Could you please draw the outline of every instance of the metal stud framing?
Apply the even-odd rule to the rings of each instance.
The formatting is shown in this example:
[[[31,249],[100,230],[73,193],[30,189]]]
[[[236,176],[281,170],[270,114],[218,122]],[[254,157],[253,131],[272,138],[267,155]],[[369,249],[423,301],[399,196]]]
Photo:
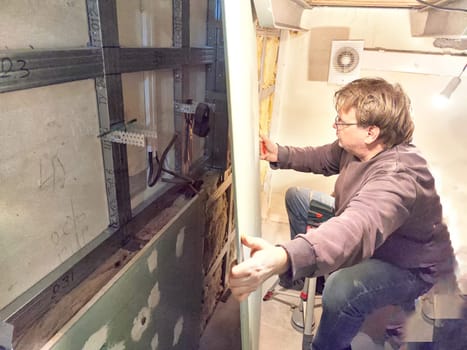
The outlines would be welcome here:
[[[110,130],[114,125],[124,122],[123,98],[121,73],[173,68],[174,72],[174,95],[176,100],[182,100],[186,95],[186,75],[183,67],[189,65],[209,64],[211,67],[218,64],[223,66],[223,60],[217,63],[219,54],[214,47],[190,48],[189,7],[189,0],[173,0],[173,30],[174,36],[172,48],[119,48],[116,0],[86,0],[89,27],[90,47],[83,49],[79,48],[66,50],[0,50],[0,93],[56,84],[83,79],[95,79],[96,99],[98,106],[100,133]],[[122,234],[127,223],[132,219],[126,146],[102,140],[102,146],[106,186],[110,221],[109,229],[101,235],[102,240],[118,231]],[[62,274],[66,274],[71,265],[61,266],[60,274],[56,271],[42,281],[34,293],[38,293],[49,285],[52,278],[59,279]],[[177,170],[188,171],[181,163],[183,144],[178,144],[176,154]],[[184,133],[184,120],[179,113],[175,113],[175,131]],[[29,298],[18,298],[8,313],[21,306]],[[219,99],[225,101],[225,84],[220,89]],[[216,106],[216,119],[223,118],[227,124],[226,113],[220,115]],[[226,142],[226,135],[216,134],[216,140]],[[219,19],[216,24],[217,32],[221,27]],[[81,251],[77,256],[75,262],[84,255]],[[210,98],[215,102],[219,100]]]
[[[223,31],[220,7],[222,3],[218,0],[208,0],[208,17],[207,28],[208,46],[216,48],[214,62],[207,67],[206,82],[206,100],[216,105],[215,119],[211,123],[211,134],[208,140],[209,144],[208,149],[210,151],[209,158],[211,167],[224,170],[228,167],[228,123],[226,91],[226,80],[225,69]]]
[[[185,0],[173,0],[173,46],[180,50],[186,50],[190,45],[189,20],[189,1]],[[180,136],[177,140],[175,146],[176,164],[175,164],[177,171],[179,171],[183,174],[188,174],[190,164],[188,164],[183,158],[183,154],[182,150],[186,148],[186,142],[187,132],[184,118],[184,114],[174,109],[175,125],[174,124],[175,130]],[[186,97],[187,77],[187,73],[183,66],[180,66],[173,70],[174,82],[174,99],[177,101],[183,101]]]

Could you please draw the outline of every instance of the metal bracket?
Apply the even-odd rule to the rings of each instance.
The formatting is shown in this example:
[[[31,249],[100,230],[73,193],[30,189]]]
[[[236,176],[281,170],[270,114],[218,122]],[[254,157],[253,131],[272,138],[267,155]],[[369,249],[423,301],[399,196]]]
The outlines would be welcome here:
[[[152,138],[157,139],[157,135],[156,131],[145,128],[139,125],[134,123],[137,120],[135,119],[125,124],[117,126],[111,130],[97,136],[100,137],[104,140],[116,143],[126,144],[141,147],[145,147],[147,138]]]
[[[200,102],[194,101],[190,104],[178,102],[176,101],[174,104],[175,112],[182,113],[190,114],[194,114],[197,106]],[[209,106],[209,108],[213,111],[215,111],[215,104],[210,103],[202,102]]]
[[[141,147],[145,147],[146,143],[145,142],[145,136],[142,134],[135,133],[116,130],[118,131],[113,131],[103,137],[104,140],[112,142],[117,143],[132,145]]]
[[[3,321],[0,321],[0,350],[13,350],[12,344],[13,336],[13,331],[14,327],[11,325]]]

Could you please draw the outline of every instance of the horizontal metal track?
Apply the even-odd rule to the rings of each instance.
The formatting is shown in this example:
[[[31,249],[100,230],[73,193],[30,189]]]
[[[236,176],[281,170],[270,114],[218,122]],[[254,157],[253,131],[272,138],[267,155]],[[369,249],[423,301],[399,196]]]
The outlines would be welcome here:
[[[109,70],[107,73],[120,73],[160,69],[175,68],[182,65],[191,65],[212,63],[215,59],[215,50],[209,46],[205,48],[126,48],[118,49],[118,60],[112,60],[119,66],[113,66],[110,61],[108,66]],[[110,58],[115,57],[115,53],[106,52],[106,57]],[[104,50],[116,50],[110,48]]]
[[[189,65],[206,64],[214,62],[216,53],[214,49],[210,47],[203,48],[104,48],[105,70],[101,50],[97,48],[87,49],[57,50],[0,50],[0,93],[78,80],[93,78],[107,74],[115,74],[151,70],[176,68],[182,65]]]
[[[17,90],[42,86],[76,80],[92,78],[103,74],[102,52],[98,49],[75,49],[73,50],[60,50],[0,51],[0,92]]]

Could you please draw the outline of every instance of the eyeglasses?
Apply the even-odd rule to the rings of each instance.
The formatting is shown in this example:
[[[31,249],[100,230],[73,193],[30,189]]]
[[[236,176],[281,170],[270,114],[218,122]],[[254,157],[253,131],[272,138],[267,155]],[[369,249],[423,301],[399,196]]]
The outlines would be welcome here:
[[[335,118],[334,123],[337,126],[335,127],[341,126],[345,126],[358,125],[358,123],[350,123],[342,122],[338,114]]]

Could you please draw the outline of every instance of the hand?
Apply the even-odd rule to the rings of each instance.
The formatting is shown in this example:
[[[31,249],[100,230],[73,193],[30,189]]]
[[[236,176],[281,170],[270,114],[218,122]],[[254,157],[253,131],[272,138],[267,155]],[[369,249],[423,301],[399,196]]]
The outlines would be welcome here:
[[[281,247],[277,247],[260,238],[246,236],[242,236],[242,244],[251,249],[251,257],[238,265],[235,266],[231,269],[229,277],[229,286],[235,298],[241,301],[247,298],[250,293],[254,292],[257,288],[261,286],[263,282],[273,275],[284,273],[289,267],[288,257],[286,251]]]
[[[270,162],[277,162],[278,160],[278,146],[269,139],[266,135],[262,134],[260,136],[260,159],[269,161]]]

